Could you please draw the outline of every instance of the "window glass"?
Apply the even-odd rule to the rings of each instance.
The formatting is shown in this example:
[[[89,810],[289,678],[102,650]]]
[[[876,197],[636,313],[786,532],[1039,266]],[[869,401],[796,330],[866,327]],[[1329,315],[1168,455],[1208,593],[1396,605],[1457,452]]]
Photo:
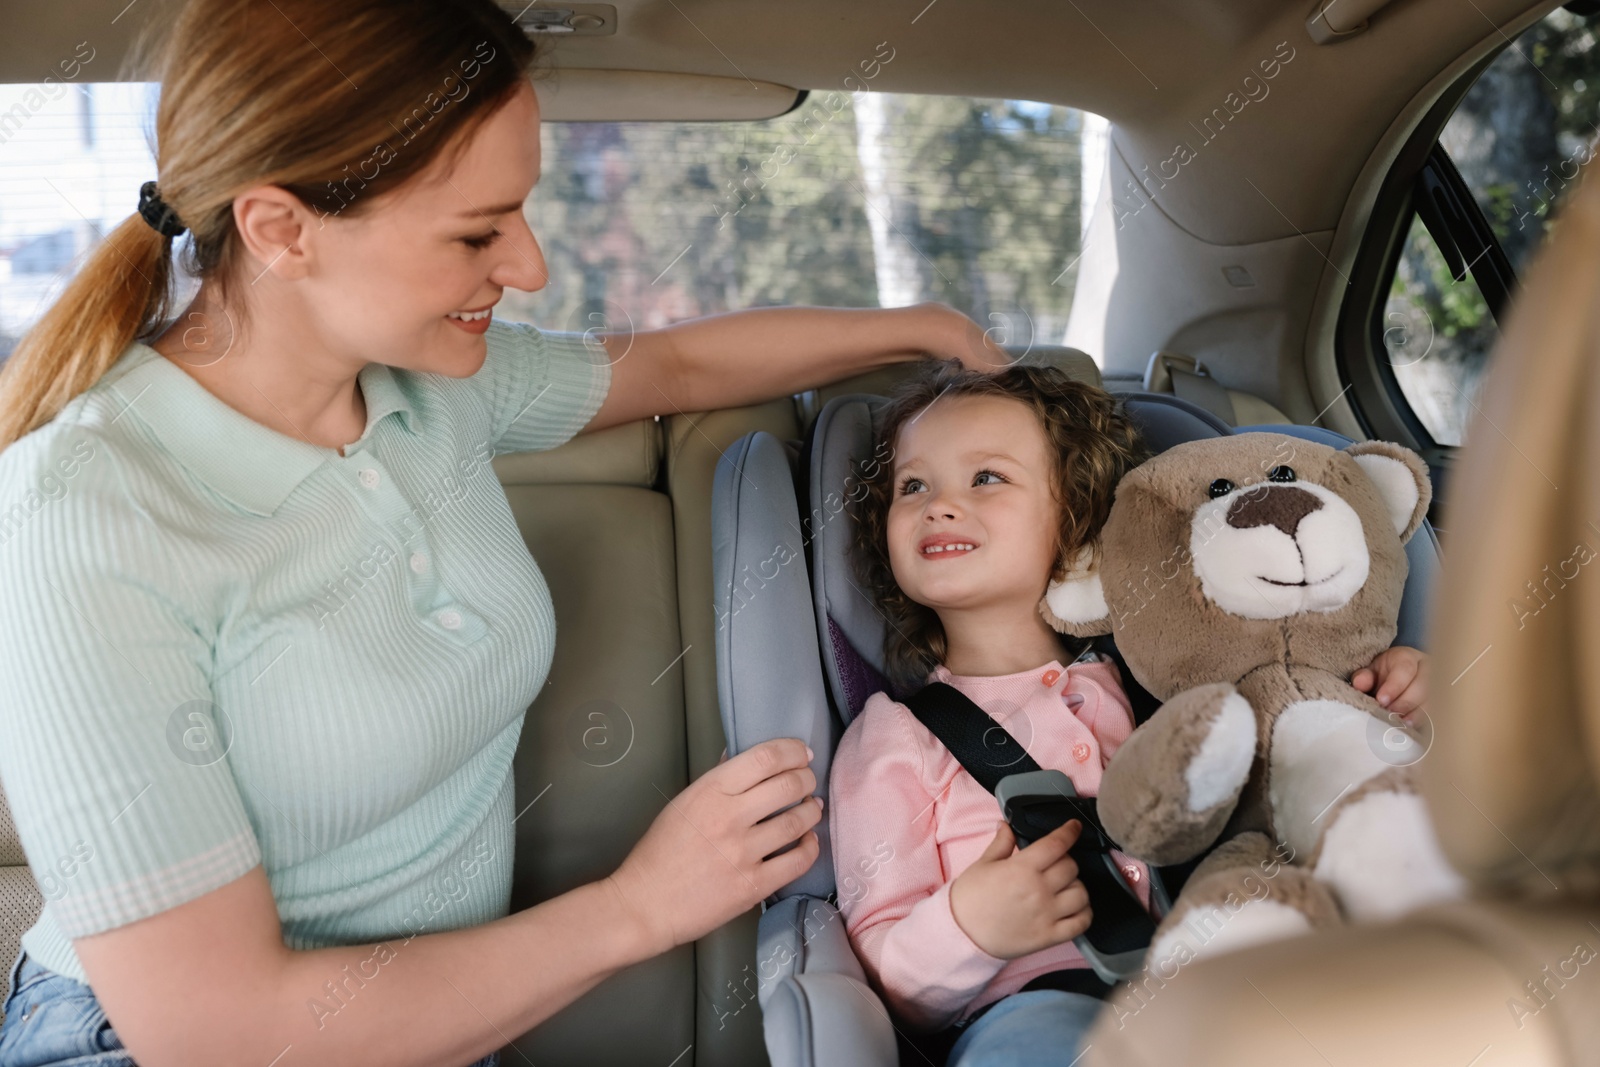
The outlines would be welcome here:
[[[1519,276],[1551,230],[1554,211],[1594,157],[1600,106],[1600,57],[1595,20],[1559,8],[1514,39],[1472,86],[1440,135],[1440,142],[1467,184]],[[1384,311],[1384,340],[1398,383],[1416,414],[1438,444],[1460,445],[1498,331],[1473,278],[1455,283],[1422,223],[1413,220]]]
[[[1441,134],[1440,141],[1468,184],[1516,271],[1522,275],[1529,258],[1547,235],[1553,211],[1593,157],[1600,112],[1600,48],[1597,43],[1597,21],[1559,8],[1515,38],[1473,86]]]
[[[145,134],[156,98],[152,86],[140,83],[51,82],[30,85],[0,84],[0,359],[9,354],[17,339],[48,307],[90,247],[137,208],[139,185],[155,176],[155,164]]]
[[[549,261],[550,281],[539,294],[508,290],[496,314],[553,329],[651,328],[698,315],[761,305],[899,306],[925,300],[949,302],[983,324],[1001,344],[1059,343],[1074,291],[1081,224],[1083,112],[1050,105],[992,99],[818,91],[791,113],[763,122],[543,124],[543,176],[525,211]],[[47,87],[0,86],[0,356],[43,311],[90,245],[135,209],[139,185],[156,174],[145,136],[158,86],[114,83]]]
[[[1420,218],[1413,216],[1385,309],[1383,339],[1388,359],[1411,408],[1438,444],[1458,446],[1481,385],[1483,368],[1497,335],[1494,319],[1470,272],[1463,281],[1455,282],[1443,257]]]
[[[1000,343],[1060,342],[1071,304],[1080,231],[1080,111],[1015,101],[873,93],[815,92],[794,112],[762,123],[551,123],[543,131],[544,174],[527,213],[549,259],[550,284],[536,295],[509,293],[506,307],[553,328],[652,328],[683,318],[744,307],[792,303],[871,307],[939,300],[959,308],[990,329]]]

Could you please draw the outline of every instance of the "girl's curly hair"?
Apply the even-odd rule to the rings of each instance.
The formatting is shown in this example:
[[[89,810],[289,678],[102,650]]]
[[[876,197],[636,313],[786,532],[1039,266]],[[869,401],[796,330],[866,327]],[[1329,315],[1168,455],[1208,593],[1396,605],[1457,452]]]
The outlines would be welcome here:
[[[897,388],[884,410],[873,456],[888,456],[866,481],[866,491],[854,507],[853,566],[864,591],[888,618],[883,654],[891,690],[907,694],[916,690],[947,653],[945,632],[935,611],[910,599],[894,580],[888,549],[887,522],[895,485],[893,452],[901,426],[943,396],[1001,396],[1021,401],[1035,414],[1056,460],[1053,482],[1055,500],[1061,505],[1054,579],[1063,577],[1068,562],[1086,545],[1098,553],[1097,535],[1108,517],[1117,481],[1149,454],[1121,402],[1102,389],[1073,379],[1056,367],[1015,365],[995,374],[967,369],[952,361],[927,360],[918,373]]]

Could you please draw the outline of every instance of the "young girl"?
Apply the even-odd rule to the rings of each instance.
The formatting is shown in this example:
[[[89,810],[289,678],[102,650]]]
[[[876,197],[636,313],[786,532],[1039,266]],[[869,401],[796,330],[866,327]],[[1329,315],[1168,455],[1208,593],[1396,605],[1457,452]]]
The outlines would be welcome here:
[[[1040,766],[1066,772],[1081,796],[1097,796],[1102,770],[1135,725],[1114,663],[1047,625],[1039,609],[1048,583],[1083,546],[1092,545],[1109,513],[1116,483],[1146,455],[1136,430],[1110,395],[1051,368],[1015,366],[996,374],[932,367],[894,395],[880,431],[894,458],[871,483],[857,514],[856,569],[888,621],[885,655],[890,687],[906,696],[932,680],[948,683],[973,700],[1019,741]],[[863,892],[839,900],[848,935],[871,980],[903,1027],[932,1036],[928,1043],[953,1065],[1068,1063],[1102,1003],[1103,989],[1072,942],[1091,922],[1088,899],[1069,851],[1081,828],[1075,820],[1019,851],[995,801],[903,703],[876,692],[843,735],[831,765],[829,811],[836,870],[874,870]],[[1394,647],[1355,680],[1363,689],[1378,685],[1380,702],[1405,715],[1421,702],[1420,652]],[[1140,862],[1113,854],[1148,908],[1148,869]]]

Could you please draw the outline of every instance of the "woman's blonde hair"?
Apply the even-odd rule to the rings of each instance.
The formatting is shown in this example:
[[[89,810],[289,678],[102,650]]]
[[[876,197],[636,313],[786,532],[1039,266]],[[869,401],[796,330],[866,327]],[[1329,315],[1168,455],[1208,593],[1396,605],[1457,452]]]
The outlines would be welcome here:
[[[963,396],[999,396],[1026,404],[1043,430],[1055,465],[1050,483],[1060,510],[1054,578],[1064,577],[1065,564],[1083,547],[1097,548],[1097,537],[1109,514],[1117,481],[1148,455],[1138,432],[1119,401],[1098,387],[1074,380],[1057,368],[1016,365],[994,374],[966,369],[953,362],[929,360],[893,393],[883,413],[873,456],[889,455],[890,462],[879,462],[856,509],[851,559],[864,591],[880,608],[888,621],[883,652],[892,693],[908,695],[921,687],[928,673],[947,656],[946,637],[936,611],[907,597],[893,578],[887,539],[888,513],[895,496],[894,451],[901,426],[939,399]]]
[[[239,280],[243,249],[231,212],[234,197],[254,186],[272,183],[293,193],[320,214],[360,214],[374,197],[401,185],[448,149],[448,163],[472,132],[527,80],[536,51],[533,43],[492,0],[190,0],[161,40],[142,39],[135,52],[154,59],[135,63],[162,83],[155,125],[159,195],[189,230],[183,267],[217,289],[238,329],[242,309],[225,298]],[[103,375],[132,341],[150,338],[165,325],[173,295],[172,243],[134,211],[99,243],[65,289],[0,369],[0,450],[47,422]]]

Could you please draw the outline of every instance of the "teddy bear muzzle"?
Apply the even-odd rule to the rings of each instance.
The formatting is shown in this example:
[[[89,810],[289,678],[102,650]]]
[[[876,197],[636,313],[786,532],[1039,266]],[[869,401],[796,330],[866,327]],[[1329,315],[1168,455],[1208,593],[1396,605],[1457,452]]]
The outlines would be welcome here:
[[[1226,612],[1250,619],[1279,619],[1309,611],[1331,612],[1347,604],[1367,580],[1371,561],[1359,515],[1342,497],[1323,486],[1311,483],[1288,484],[1256,483],[1223,493],[1197,508],[1192,519],[1190,553],[1203,595]]]

